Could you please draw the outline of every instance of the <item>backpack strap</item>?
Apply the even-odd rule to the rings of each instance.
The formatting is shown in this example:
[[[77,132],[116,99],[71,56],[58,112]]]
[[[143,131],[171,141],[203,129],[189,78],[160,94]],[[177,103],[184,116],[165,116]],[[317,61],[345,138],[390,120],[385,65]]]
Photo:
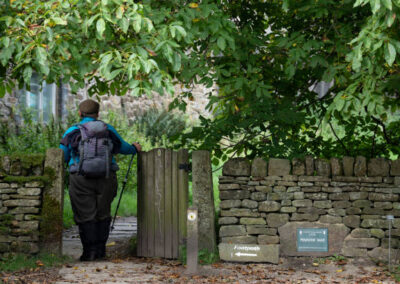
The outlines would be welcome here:
[[[82,167],[83,163],[84,155],[84,140],[83,133],[81,125],[78,125],[79,128],[81,133],[81,138],[79,150],[79,160],[78,173],[81,174]]]
[[[105,153],[106,155],[106,179],[110,178],[109,177],[110,169],[110,157],[109,144],[108,142],[110,141],[105,141],[106,143],[104,145],[106,149]]]

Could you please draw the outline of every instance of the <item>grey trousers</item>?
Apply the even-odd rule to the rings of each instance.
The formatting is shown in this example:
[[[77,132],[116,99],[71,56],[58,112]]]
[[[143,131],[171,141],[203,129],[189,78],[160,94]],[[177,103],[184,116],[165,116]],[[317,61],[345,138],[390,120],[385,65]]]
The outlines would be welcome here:
[[[111,203],[116,195],[118,186],[116,174],[115,172],[111,172],[108,179],[104,178],[89,179],[77,174],[70,174],[69,183],[69,192],[72,208],[74,215],[74,221],[78,224],[87,223],[85,222],[101,221],[111,217]]]

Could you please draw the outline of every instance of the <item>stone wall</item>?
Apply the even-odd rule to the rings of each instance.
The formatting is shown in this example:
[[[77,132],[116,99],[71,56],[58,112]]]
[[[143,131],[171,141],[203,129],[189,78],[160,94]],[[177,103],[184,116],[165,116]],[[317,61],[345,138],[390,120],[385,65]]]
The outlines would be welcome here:
[[[58,184],[54,184],[57,180],[62,182],[63,178],[63,170],[51,165],[55,165],[54,160],[63,161],[62,151],[58,149],[52,149],[45,155],[38,154],[24,155],[13,155],[0,157],[0,257],[12,253],[20,253],[33,254],[38,253],[41,247],[48,247],[42,244],[43,241],[54,242],[54,238],[59,239],[61,244],[60,231],[62,234],[62,203],[58,198],[63,192],[63,187]],[[61,246],[50,248],[50,252],[61,252]],[[49,240],[49,235],[53,238]]]
[[[389,221],[385,217],[392,214],[395,218],[392,223],[392,248],[400,248],[400,160],[390,161],[380,158],[367,161],[364,157],[336,159],[326,160],[307,157],[303,160],[295,159],[291,161],[283,159],[271,159],[267,162],[259,158],[254,159],[251,164],[247,159],[239,158],[230,160],[223,166],[223,176],[219,177],[220,202],[219,233],[220,243],[279,245],[280,256],[326,256],[335,254],[351,257],[370,257],[381,260],[387,260],[388,250]],[[296,232],[297,228],[328,228],[328,252],[298,252]]]

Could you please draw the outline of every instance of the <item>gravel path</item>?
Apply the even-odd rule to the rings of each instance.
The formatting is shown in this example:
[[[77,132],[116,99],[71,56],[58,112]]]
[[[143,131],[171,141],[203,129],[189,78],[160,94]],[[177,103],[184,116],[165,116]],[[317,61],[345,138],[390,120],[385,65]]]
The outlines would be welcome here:
[[[336,262],[328,258],[319,260],[319,264],[313,263],[313,258],[281,258],[279,265],[265,264],[233,263],[226,263],[222,262],[211,265],[200,266],[198,273],[191,275],[186,274],[186,267],[177,261],[170,260],[129,257],[129,240],[137,231],[136,217],[118,218],[114,230],[111,234],[107,249],[107,253],[111,260],[91,262],[81,262],[77,261],[81,253],[81,246],[76,226],[64,232],[63,243],[63,253],[74,257],[74,261],[60,268],[40,269],[32,271],[27,271],[11,274],[0,274],[0,283],[55,283],[59,284],[74,283],[200,283],[286,283],[296,284],[311,283],[318,283],[322,284],[333,283],[397,283],[384,268],[366,260],[343,260]]]

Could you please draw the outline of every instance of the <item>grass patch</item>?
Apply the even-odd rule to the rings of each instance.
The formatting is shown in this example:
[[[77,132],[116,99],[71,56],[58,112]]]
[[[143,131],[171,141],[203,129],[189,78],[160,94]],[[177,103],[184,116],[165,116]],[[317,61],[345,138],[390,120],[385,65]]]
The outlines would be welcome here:
[[[132,192],[125,191],[123,195],[117,215],[125,217],[132,216],[137,216],[137,200],[136,193]],[[73,226],[75,223],[73,219],[73,214],[69,194],[66,192],[64,196],[64,203],[63,220],[64,228],[67,229]],[[111,215],[114,216],[118,201],[120,192],[118,194],[114,199],[111,206]]]
[[[218,211],[220,202],[218,184],[219,186],[219,177],[222,176],[222,168],[219,164],[218,166],[213,166],[211,170],[216,171],[212,173],[213,182],[214,200],[215,209]]]
[[[73,215],[72,208],[69,195],[68,192],[65,192],[64,197],[63,219],[63,224],[65,229],[66,228],[67,229],[71,227],[75,224],[73,219]]]
[[[7,272],[11,272],[29,269],[34,269],[40,267],[57,267],[71,261],[71,258],[68,256],[61,256],[53,254],[46,253],[42,253],[35,256],[30,256],[22,254],[15,254],[5,258],[0,259],[0,271]]]
[[[123,194],[118,212],[117,216],[121,216],[125,217],[132,216],[137,216],[137,199],[136,192],[132,192],[126,191]],[[118,192],[118,194],[113,201],[111,207],[111,212],[112,216],[114,216],[118,201],[119,200],[120,192]]]
[[[212,264],[217,262],[220,260],[218,252],[218,250],[215,252],[210,252],[206,249],[203,249],[198,251],[198,263],[202,265]],[[180,246],[179,249],[179,255],[178,260],[183,263],[181,264],[186,264],[187,262],[187,247],[185,246]]]

